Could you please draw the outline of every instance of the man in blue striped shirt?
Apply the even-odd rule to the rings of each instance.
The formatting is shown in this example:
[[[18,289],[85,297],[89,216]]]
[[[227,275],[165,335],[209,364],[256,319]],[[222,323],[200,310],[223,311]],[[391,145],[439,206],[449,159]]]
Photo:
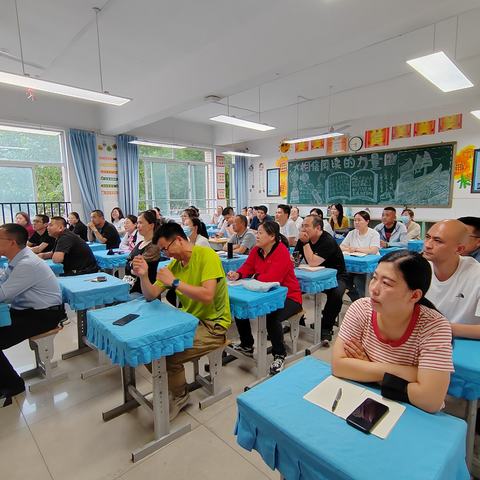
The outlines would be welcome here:
[[[24,340],[55,328],[66,316],[59,283],[49,266],[26,246],[28,238],[28,234],[25,228],[16,224],[5,224],[0,227],[0,254],[8,258],[9,264],[6,270],[0,277],[0,302],[10,304],[10,313],[12,322],[10,326],[0,327],[0,407],[12,404],[12,397],[24,391],[25,387],[23,380],[16,372],[2,351]]]

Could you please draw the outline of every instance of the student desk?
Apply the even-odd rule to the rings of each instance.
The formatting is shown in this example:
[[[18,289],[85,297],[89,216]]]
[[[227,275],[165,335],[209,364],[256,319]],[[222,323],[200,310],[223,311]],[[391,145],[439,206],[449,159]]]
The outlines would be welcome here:
[[[99,268],[109,273],[109,274],[113,274],[114,270],[124,269],[126,265],[130,253],[121,251],[115,248],[113,255],[109,255],[107,250],[93,252]]]
[[[95,242],[87,242],[88,246],[90,247],[93,252],[100,251],[105,251],[106,249],[106,245],[101,243]]]
[[[52,259],[47,259],[45,261],[51,269],[56,276],[59,276],[64,273],[63,264],[61,263],[54,263]]]
[[[422,252],[423,250],[424,245],[424,241],[422,240],[409,240],[408,243],[408,250],[416,252]]]
[[[219,230],[217,226],[207,226],[207,234],[210,236],[212,236],[216,234]]]
[[[149,410],[153,411],[154,427],[154,440],[132,453],[132,461],[138,461],[191,430],[190,424],[170,433],[168,383],[165,357],[192,347],[198,319],[190,314],[181,311],[157,300],[150,302],[143,300],[134,300],[127,303],[88,312],[88,326],[87,337],[90,342],[109,356],[112,362],[122,366],[123,403],[110,411],[103,413],[104,422],[112,419],[141,405]],[[152,362],[153,400],[148,400],[136,389],[135,374],[135,367]],[[112,325],[114,321],[130,313],[139,314],[138,318],[123,326]]]
[[[255,292],[247,289],[240,285],[228,287],[231,311],[232,317],[248,320],[258,318],[257,327],[255,348],[257,357],[253,359],[229,347],[225,349],[228,354],[246,361],[256,366],[258,379],[265,377],[267,374],[267,344],[266,315],[281,308],[283,308],[288,290],[286,287],[275,287],[267,292]]]
[[[62,355],[62,359],[67,359],[90,350],[84,340],[87,330],[87,323],[86,313],[88,309],[118,302],[124,302],[129,300],[129,285],[117,278],[107,274],[99,273],[74,276],[62,277],[58,278],[61,289],[63,298],[63,302],[69,304],[70,308],[77,312],[77,327],[78,349],[66,353]],[[106,277],[106,282],[93,282],[90,280],[99,276]]]
[[[368,285],[381,257],[380,255],[372,255],[370,254],[362,257],[358,257],[350,255],[344,255],[346,269],[348,273],[363,274],[366,276],[366,281],[367,291],[363,293],[366,295],[368,291]],[[363,292],[358,292],[361,294]]]
[[[9,309],[9,305],[4,303],[0,303],[0,327],[10,326],[11,324],[11,319]]]
[[[228,259],[226,255],[219,255],[225,273],[228,273],[230,271],[237,271],[245,262],[248,257],[248,255],[233,254],[235,255],[232,259]]]
[[[398,480],[469,480],[469,476],[465,461],[465,440],[466,426],[464,421],[443,413],[429,414],[409,405],[387,438],[383,440],[373,435],[366,435],[350,426],[342,419],[302,398],[331,373],[329,365],[312,357],[307,357],[274,377],[242,394],[237,398],[238,416],[235,431],[239,445],[250,451],[255,448],[272,469],[278,469],[286,480],[377,480],[381,479]]]
[[[337,279],[337,270],[329,268],[325,268],[315,271],[308,271],[296,268],[295,275],[299,282],[302,293],[310,294],[314,294],[314,318],[313,345],[307,349],[312,353],[322,346],[321,337],[321,325],[322,311],[321,292],[338,286]],[[311,334],[312,332],[309,327],[300,327],[304,333]]]
[[[7,267],[8,263],[8,259],[6,257],[2,256],[0,256],[0,267],[1,269],[5,269]]]
[[[451,396],[467,400],[467,422],[468,426],[467,439],[467,461],[470,471],[472,471],[472,466],[477,469],[476,476],[480,476],[480,463],[478,459],[474,460],[474,449],[475,429],[478,405],[478,399],[480,399],[480,340],[476,340],[456,338],[453,345],[453,360],[455,371],[451,378],[450,384],[448,392]]]

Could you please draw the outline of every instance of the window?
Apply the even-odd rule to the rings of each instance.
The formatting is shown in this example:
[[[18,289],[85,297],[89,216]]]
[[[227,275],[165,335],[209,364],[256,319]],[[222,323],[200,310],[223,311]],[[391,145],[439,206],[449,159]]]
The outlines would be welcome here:
[[[225,192],[226,204],[235,208],[236,191],[235,184],[235,156],[229,155],[224,155],[225,159]]]
[[[204,213],[209,213],[213,205],[213,150],[194,148],[175,149],[160,147],[139,146],[140,163],[139,168],[140,200],[139,209],[143,210],[157,205],[165,216],[178,216],[182,210],[190,205],[195,205]]]
[[[3,221],[11,221],[11,210],[26,210],[32,214],[38,213],[34,205],[28,206],[26,202],[66,202],[66,173],[64,160],[63,137],[61,131],[56,131],[0,125],[0,178],[2,178],[2,187],[0,191],[0,203],[16,203],[12,208],[3,207]],[[48,214],[46,206],[39,206],[38,212],[44,212]]]

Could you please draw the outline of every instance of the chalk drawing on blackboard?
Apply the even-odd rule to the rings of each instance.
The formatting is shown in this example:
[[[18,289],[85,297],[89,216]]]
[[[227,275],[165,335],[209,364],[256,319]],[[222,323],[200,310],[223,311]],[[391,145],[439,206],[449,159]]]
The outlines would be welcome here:
[[[300,200],[299,189],[298,181],[299,183],[299,175],[297,171],[298,170],[293,170],[291,174],[289,175],[290,185],[288,193],[289,195],[290,202],[293,204],[298,203]]]
[[[389,153],[385,153],[384,158],[384,165],[387,166],[393,166],[397,164],[397,154],[391,152]],[[372,158],[373,156],[375,154],[372,154]]]
[[[349,199],[355,199],[358,201],[366,201],[375,202],[378,194],[378,174],[370,169],[361,169],[352,174],[348,174],[344,172],[337,172],[328,176],[325,183],[326,187],[326,201],[327,203]]]

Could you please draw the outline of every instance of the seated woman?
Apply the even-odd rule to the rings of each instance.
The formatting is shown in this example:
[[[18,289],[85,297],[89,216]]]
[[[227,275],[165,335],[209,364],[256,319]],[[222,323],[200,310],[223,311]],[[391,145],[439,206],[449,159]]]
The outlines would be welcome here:
[[[287,296],[284,307],[271,313],[266,316],[266,328],[272,344],[272,352],[274,359],[270,367],[270,374],[276,374],[283,369],[286,353],[283,337],[282,321],[287,319],[302,310],[302,297],[300,287],[294,272],[293,264],[291,260],[286,239],[280,235],[279,226],[276,222],[268,221],[260,225],[258,229],[256,246],[252,248],[246,261],[236,272],[232,271],[228,272],[227,278],[234,281],[242,278],[251,277],[264,282],[278,282],[283,286],[288,288]],[[249,356],[253,356],[254,339],[252,335],[249,319],[235,319],[241,342],[231,347]]]
[[[26,229],[28,234],[28,238],[29,238],[33,235],[34,231],[30,218],[29,214],[25,212],[18,212],[15,216],[15,223],[20,225],[22,226]]]
[[[420,240],[421,232],[421,226],[414,221],[414,214],[413,210],[407,208],[403,210],[401,214],[401,218],[403,222],[407,228],[407,234],[408,240]]]
[[[117,230],[119,235],[122,236],[125,234],[125,230],[124,226],[125,222],[125,217],[120,207],[116,207],[112,209],[111,214],[111,221]]]
[[[330,206],[330,218],[329,222],[331,227],[334,232],[338,230],[344,230],[349,228],[349,221],[348,217],[344,216],[343,204],[334,204]]]
[[[140,243],[137,243],[129,255],[125,269],[126,276],[122,279],[130,285],[130,293],[136,292],[141,293],[141,286],[139,278],[133,272],[133,259],[139,255],[143,256],[148,265],[148,275],[151,283],[155,283],[158,265],[161,258],[160,250],[158,246],[152,243],[153,236],[157,222],[156,214],[150,210],[141,213],[138,218],[137,223],[137,229],[139,234],[144,238]]]
[[[341,244],[340,247],[343,252],[354,253],[355,252],[378,255],[380,246],[380,237],[378,232],[368,226],[370,219],[369,213],[365,211],[359,211],[354,216],[354,225],[355,229],[349,232]],[[354,301],[364,295],[366,286],[365,281],[366,278],[364,274],[359,274],[349,273],[349,297]]]
[[[78,212],[71,212],[68,216],[68,222],[69,226],[68,229],[81,238],[85,241],[88,241],[88,237],[87,233],[88,229],[86,225],[81,221]]]
[[[193,208],[189,207],[182,212],[181,217],[182,226],[186,225],[187,218],[188,219],[198,218],[200,222],[200,227],[198,231],[199,234],[207,239],[209,238],[207,231],[206,225],[205,224],[199,217],[197,210]]]
[[[361,298],[350,306],[341,325],[338,337],[333,349],[332,372],[336,376],[360,382],[379,382],[383,397],[410,403],[428,412],[438,412],[443,406],[453,368],[450,324],[425,297],[432,277],[431,265],[418,253],[401,250],[390,253],[381,258],[369,287],[371,298]]]
[[[191,243],[198,246],[210,247],[209,241],[203,236],[198,233],[201,228],[201,220],[197,217],[191,217],[193,218],[187,217],[183,226],[183,229],[190,242]]]
[[[127,215],[124,224],[125,234],[121,241],[119,248],[123,251],[128,252],[132,252],[136,245],[141,242],[143,238],[140,234],[137,229],[137,217],[134,215]]]

